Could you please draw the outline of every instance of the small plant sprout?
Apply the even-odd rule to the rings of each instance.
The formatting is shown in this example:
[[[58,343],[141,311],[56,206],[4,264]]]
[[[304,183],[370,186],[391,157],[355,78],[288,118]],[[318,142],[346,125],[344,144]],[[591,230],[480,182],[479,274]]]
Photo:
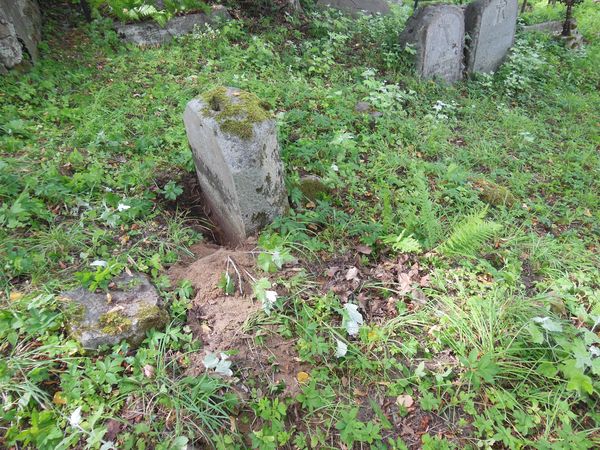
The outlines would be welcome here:
[[[253,291],[255,298],[261,302],[263,311],[269,316],[277,300],[278,296],[277,292],[268,288],[271,288],[271,284],[267,278],[261,278],[255,282],[253,287]]]
[[[235,283],[229,273],[227,271],[222,274],[218,284],[218,287],[223,290],[226,296],[232,295],[235,291]]]
[[[183,189],[175,182],[171,180],[164,187],[160,192],[164,195],[166,199],[173,201],[183,193]]]
[[[393,251],[403,253],[420,253],[422,250],[421,244],[412,235],[405,236],[406,230],[404,230],[398,235],[389,235],[384,237],[383,240],[384,244],[390,245]]]

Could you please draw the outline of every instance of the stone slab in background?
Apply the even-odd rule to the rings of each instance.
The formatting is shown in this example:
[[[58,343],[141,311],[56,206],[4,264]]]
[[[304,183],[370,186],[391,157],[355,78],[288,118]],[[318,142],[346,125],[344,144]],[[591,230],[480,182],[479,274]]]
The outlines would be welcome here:
[[[390,13],[390,7],[388,2],[384,0],[318,0],[317,5],[319,7],[329,7],[337,9],[354,16],[361,14],[373,15],[378,14],[386,15]]]
[[[116,30],[119,35],[124,41],[134,43],[140,46],[149,47],[161,45],[168,42],[174,37],[181,36],[192,32],[196,26],[201,26],[214,23],[218,20],[230,20],[231,18],[225,7],[219,5],[214,5],[210,14],[198,13],[174,17],[167,22],[165,27],[161,27],[154,21],[126,24],[116,24]]]
[[[503,61],[514,42],[518,10],[518,0],[477,0],[467,5],[465,12],[465,30],[470,38],[466,53],[466,68],[468,73],[488,73],[496,71]]]
[[[36,62],[39,56],[38,45],[41,40],[41,16],[38,4],[35,0],[0,0],[0,72],[5,72],[9,69],[29,60]]]
[[[168,320],[168,315],[160,306],[160,296],[145,274],[137,273],[130,275],[124,273],[112,280],[108,293],[98,293],[92,292],[82,287],[62,294],[72,305],[74,312],[69,322],[69,326],[72,336],[79,341],[84,349],[94,350],[103,345],[113,345],[125,340],[133,347],[137,347],[145,338],[147,331],[153,328],[161,328],[165,326]]]
[[[458,81],[462,78],[463,68],[464,28],[464,16],[463,9],[459,6],[439,4],[427,6],[418,10],[416,14],[408,20],[405,29],[399,38],[402,45],[411,44],[415,50],[415,66],[417,74],[423,79],[439,79],[451,83]]]
[[[280,157],[277,136],[276,123],[262,107],[256,96],[238,89],[221,87],[213,90],[189,102],[184,113],[184,121],[189,142],[193,155],[202,192],[215,221],[219,226],[227,243],[239,244],[288,210],[287,193],[284,182],[283,167]]]
[[[523,32],[530,32],[534,31],[550,33],[551,34],[561,34],[563,27],[563,21],[550,21],[531,25],[523,26]]]

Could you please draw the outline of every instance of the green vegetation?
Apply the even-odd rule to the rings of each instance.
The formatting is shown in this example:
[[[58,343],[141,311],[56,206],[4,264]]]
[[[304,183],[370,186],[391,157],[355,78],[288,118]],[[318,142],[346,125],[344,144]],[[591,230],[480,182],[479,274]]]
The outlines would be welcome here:
[[[264,108],[263,104],[257,96],[248,92],[240,91],[235,94],[228,95],[227,88],[220,86],[202,95],[202,97],[206,104],[204,111],[206,115],[213,116],[220,125],[224,132],[240,137],[242,139],[249,139],[253,136],[254,130],[254,124],[267,120],[270,116]]]
[[[206,13],[210,12],[210,8],[204,1],[198,0],[162,0],[162,5],[158,6],[159,2],[147,0],[89,0],[89,4],[98,16],[98,11],[107,13],[124,22],[133,22],[151,19],[164,26],[169,19],[176,15],[181,13],[202,12]]]
[[[228,22],[153,50],[123,45],[105,18],[69,29],[49,21],[40,63],[28,74],[11,74],[0,79],[0,382],[0,447],[52,449],[74,448],[165,449],[214,446],[218,448],[499,448],[592,449],[600,445],[600,264],[599,91],[600,79],[599,8],[587,0],[573,10],[588,45],[580,51],[567,50],[561,41],[540,33],[518,34],[511,56],[497,73],[449,86],[416,80],[410,71],[409,56],[396,43],[411,7],[398,8],[393,16],[352,20],[334,12],[310,13],[304,24],[292,17]],[[261,235],[254,293],[263,309],[243,326],[253,348],[230,348],[230,368],[247,390],[197,364],[204,352],[188,325],[193,290],[188,282],[172,287],[165,269],[190,253],[189,246],[211,235],[183,192],[195,172],[181,117],[187,101],[223,85],[254,93],[251,103],[266,102],[277,120],[292,209]],[[67,311],[59,293],[76,284],[103,291],[124,268],[150,274],[168,309],[170,321],[164,330],[153,330],[135,353],[125,342],[101,354],[87,356],[67,334]],[[542,1],[522,17],[528,23],[564,16],[564,7]],[[308,202],[301,191],[300,178],[308,173],[318,176],[331,191]],[[250,380],[236,358],[262,351],[271,355]],[[286,391],[267,370],[292,366],[295,392]],[[215,288],[230,294],[240,287],[232,266]],[[378,117],[355,112],[357,101],[368,101]],[[284,361],[280,350],[289,342],[295,356]]]

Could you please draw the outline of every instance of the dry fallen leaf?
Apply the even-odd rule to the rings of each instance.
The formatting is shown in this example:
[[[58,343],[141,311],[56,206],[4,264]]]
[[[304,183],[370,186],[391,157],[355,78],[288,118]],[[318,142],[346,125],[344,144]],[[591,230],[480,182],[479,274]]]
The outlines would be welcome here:
[[[347,271],[345,279],[348,281],[354,280],[358,280],[358,270],[357,268],[353,266]]]
[[[144,366],[143,369],[144,376],[148,378],[152,378],[153,377],[155,372],[155,368],[152,366],[148,364]]]
[[[63,396],[63,392],[61,391],[56,391],[53,397],[53,403],[57,405],[65,405],[67,402],[65,398]]]
[[[298,372],[296,377],[298,382],[301,383],[306,383],[310,379],[310,375],[307,372],[301,371],[299,372]]]
[[[372,249],[369,247],[364,245],[360,245],[356,247],[357,252],[367,255],[369,255],[372,253]]]
[[[23,294],[19,292],[11,292],[9,297],[10,301],[16,301],[20,300],[23,296]]]
[[[396,400],[397,405],[402,407],[409,408],[413,406],[414,402],[413,398],[409,395],[399,395]]]

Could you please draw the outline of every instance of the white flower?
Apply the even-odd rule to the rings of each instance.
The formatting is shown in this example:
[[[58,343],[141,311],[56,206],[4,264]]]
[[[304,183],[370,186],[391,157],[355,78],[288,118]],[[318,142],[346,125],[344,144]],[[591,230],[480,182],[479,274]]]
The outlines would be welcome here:
[[[81,407],[78,407],[71,415],[69,419],[69,422],[72,427],[78,427],[80,423],[82,418],[81,415]]]
[[[117,207],[117,210],[120,212],[125,211],[131,208],[131,206],[121,203],[119,203]]]
[[[332,163],[331,168],[334,172],[338,172],[339,171],[339,167],[335,164],[333,164]]]
[[[90,266],[95,267],[105,267],[107,266],[107,262],[103,260],[96,260],[91,263],[90,262]]]
[[[335,354],[336,358],[340,358],[345,356],[347,352],[347,344],[340,340],[336,339],[337,344],[337,348]]]

